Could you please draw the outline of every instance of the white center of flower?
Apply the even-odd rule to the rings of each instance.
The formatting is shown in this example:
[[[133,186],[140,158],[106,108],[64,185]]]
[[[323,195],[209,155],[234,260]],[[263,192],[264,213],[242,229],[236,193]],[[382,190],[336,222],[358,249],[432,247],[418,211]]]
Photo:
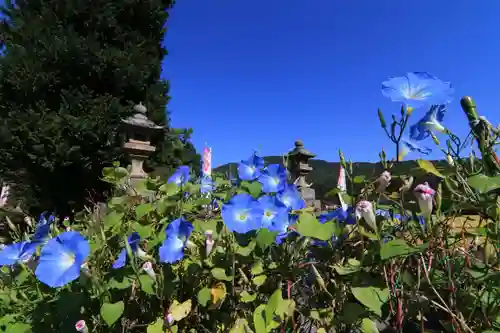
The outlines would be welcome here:
[[[184,243],[180,238],[176,237],[175,238],[173,245],[173,248],[177,250],[179,250],[183,248],[184,247]]]
[[[75,262],[75,258],[74,254],[66,252],[62,254],[61,259],[59,263],[60,268],[64,270],[65,270],[72,266]]]

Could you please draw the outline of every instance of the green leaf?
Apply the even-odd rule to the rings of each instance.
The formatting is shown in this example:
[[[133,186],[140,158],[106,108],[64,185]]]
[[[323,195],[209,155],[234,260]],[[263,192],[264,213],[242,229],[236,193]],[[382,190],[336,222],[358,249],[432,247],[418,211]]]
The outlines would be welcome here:
[[[123,277],[123,280],[121,281],[116,280],[114,277],[110,279],[108,283],[108,288],[111,289],[115,289],[122,290],[130,288],[130,287],[132,284],[131,279],[127,277]]]
[[[174,300],[172,304],[169,308],[169,312],[172,316],[173,321],[179,321],[187,317],[192,308],[192,304],[191,300],[188,300],[182,303],[177,302],[179,301]]]
[[[265,317],[266,327],[270,325],[273,318],[275,312],[278,307],[279,304],[282,299],[282,291],[281,289],[277,289],[270,297],[266,306],[265,313]]]
[[[255,310],[253,314],[253,321],[254,323],[255,333],[267,333],[267,330],[265,318],[265,313],[266,305],[264,304],[260,304]]]
[[[103,222],[103,226],[105,231],[110,229],[120,224],[124,215],[123,213],[119,213],[114,211],[112,211],[104,217]]]
[[[5,332],[6,333],[27,333],[32,332],[32,328],[30,325],[23,323],[16,323],[12,324],[9,324],[6,329]]]
[[[267,278],[267,276],[265,275],[261,275],[257,276],[252,279],[252,283],[256,286],[258,287],[264,284]]]
[[[257,293],[252,294],[248,293],[250,292],[244,291],[240,294],[240,300],[245,303],[249,303],[254,301],[256,299],[257,295]]]
[[[299,219],[297,225],[297,232],[302,236],[307,237],[311,237],[320,240],[326,241],[331,239],[334,234],[337,227],[335,223],[331,222],[327,222],[322,224],[317,221],[316,217],[309,213],[304,212],[300,214]]]
[[[250,255],[255,248],[256,244],[256,242],[252,240],[248,245],[249,246],[243,247],[238,245],[236,248],[235,252],[240,255],[245,257]]]
[[[296,305],[294,300],[290,299],[282,299],[279,303],[275,312],[281,319],[283,321],[287,317],[292,317],[295,311],[295,309]]]
[[[218,280],[225,281],[232,281],[232,277],[227,276],[225,270],[221,268],[213,268],[211,271],[212,276],[216,279]]]
[[[368,318],[363,318],[363,319],[360,326],[363,333],[379,333],[379,331],[377,328],[376,323],[371,320]]]
[[[364,182],[366,178],[367,177],[363,175],[359,175],[355,177],[354,176],[353,183],[359,184]]]
[[[358,260],[354,259],[349,259],[347,265],[342,266],[337,264],[338,265],[334,265],[334,268],[338,275],[346,275],[351,274],[357,272],[361,269],[361,264]]]
[[[144,203],[139,205],[138,205],[135,210],[136,215],[136,219],[139,220],[153,210],[153,207],[151,203]]]
[[[115,303],[104,303],[101,307],[100,312],[101,316],[106,323],[110,327],[120,318],[123,313],[124,309],[124,304],[123,300]]]
[[[353,295],[356,299],[370,310],[379,316],[381,316],[382,312],[381,308],[385,302],[387,302],[389,295],[389,289],[382,289],[374,287],[368,286],[370,287],[355,287],[351,288]]]
[[[482,193],[486,193],[496,189],[500,188],[500,176],[490,177],[487,176],[483,174],[479,174],[474,176],[469,177],[467,181],[470,186],[475,189],[479,192]]]
[[[259,247],[263,250],[267,249],[267,248],[273,244],[274,244],[276,238],[277,232],[272,232],[265,228],[261,228],[258,232],[256,238],[256,242]]]
[[[153,230],[151,226],[149,225],[142,225],[139,223],[135,223],[132,225],[132,229],[138,233],[140,235],[141,239],[145,239],[150,237],[152,233]]]
[[[255,181],[253,182],[248,182],[244,181],[241,183],[241,187],[248,193],[255,198],[259,197],[262,187],[260,183]]]
[[[158,318],[155,322],[148,325],[147,328],[146,333],[164,333],[165,331],[163,328],[164,321],[162,318]]]
[[[140,286],[141,290],[145,293],[149,295],[154,295],[155,293],[153,286],[155,281],[148,275],[146,274],[144,274],[139,276]]]
[[[252,266],[250,272],[253,275],[258,275],[263,273],[264,271],[263,263],[260,261],[256,261]]]
[[[348,302],[344,304],[342,311],[339,317],[339,321],[340,320],[346,325],[351,325],[357,322],[363,315],[367,313],[367,312],[363,306],[358,303],[350,302]]]
[[[166,197],[172,196],[178,193],[180,189],[175,183],[166,183],[161,186],[160,185],[159,191],[165,194]]]
[[[410,254],[417,253],[421,252],[426,249],[428,245],[426,244],[417,247],[413,247],[407,244],[404,240],[399,239],[395,239],[381,244],[380,253],[381,259],[383,260],[395,257],[402,256],[406,256]]]
[[[211,289],[205,287],[200,290],[197,295],[198,303],[203,306],[206,307],[208,303],[211,299]]]
[[[421,169],[422,169],[428,173],[435,175],[441,178],[445,178],[435,167],[431,162],[426,160],[419,159],[418,158],[417,163]]]

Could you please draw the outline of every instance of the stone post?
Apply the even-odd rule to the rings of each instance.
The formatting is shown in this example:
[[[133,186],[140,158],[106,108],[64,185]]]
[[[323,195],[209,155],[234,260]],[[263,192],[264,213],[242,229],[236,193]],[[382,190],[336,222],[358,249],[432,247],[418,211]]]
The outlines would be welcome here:
[[[140,103],[134,107],[135,114],[127,119],[122,120],[126,130],[128,140],[124,143],[123,148],[124,152],[128,155],[131,161],[130,184],[132,187],[139,181],[146,178],[148,176],[143,169],[143,162],[157,149],[151,143],[150,139],[153,134],[164,128],[164,126],[158,126],[148,119],[146,115],[147,111],[146,107]]]
[[[291,176],[291,179],[300,191],[302,197],[308,206],[320,209],[321,205],[320,201],[315,199],[315,190],[311,186],[313,185],[306,182],[307,175],[314,169],[308,164],[308,160],[316,156],[304,148],[304,143],[300,140],[295,141],[295,148],[287,154],[287,168]]]

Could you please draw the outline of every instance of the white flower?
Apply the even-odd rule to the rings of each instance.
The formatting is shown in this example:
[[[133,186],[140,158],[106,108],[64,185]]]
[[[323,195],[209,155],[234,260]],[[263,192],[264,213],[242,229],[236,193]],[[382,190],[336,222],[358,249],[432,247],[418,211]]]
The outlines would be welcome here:
[[[430,187],[426,181],[424,184],[420,184],[415,187],[414,192],[418,202],[420,209],[424,216],[428,216],[431,214],[433,207],[433,199],[435,194],[435,190]]]
[[[153,266],[151,262],[148,261],[143,264],[142,268],[148,275],[149,276],[154,280],[156,280],[156,275],[154,271]]]
[[[377,186],[376,192],[381,193],[385,191],[389,185],[391,181],[391,175],[389,171],[384,171],[379,177],[376,181],[378,184],[378,188]]]
[[[207,258],[209,256],[212,250],[214,245],[214,241],[212,235],[213,235],[213,231],[211,230],[207,230],[206,232],[205,230],[206,241],[205,239],[206,254]]]
[[[75,325],[75,329],[79,332],[86,333],[88,333],[88,328],[85,321],[83,320],[79,320]]]
[[[377,230],[376,219],[372,203],[368,201],[364,200],[357,203],[355,215],[356,213],[356,218],[359,219],[363,218],[367,224],[369,226],[376,232]]]

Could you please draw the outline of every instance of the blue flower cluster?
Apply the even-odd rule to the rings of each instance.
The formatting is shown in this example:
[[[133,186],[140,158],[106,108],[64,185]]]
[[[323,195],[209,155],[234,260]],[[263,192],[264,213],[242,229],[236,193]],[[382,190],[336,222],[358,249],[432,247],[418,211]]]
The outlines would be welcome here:
[[[429,137],[433,132],[440,133],[446,132],[446,128],[442,124],[447,109],[446,105],[452,101],[454,90],[451,83],[442,81],[436,77],[426,72],[411,72],[401,77],[394,77],[382,83],[382,94],[395,102],[402,102],[406,107],[409,114],[415,109],[426,106],[430,108],[421,119],[409,128],[409,138],[401,139],[402,149],[400,153],[400,159],[410,152],[416,152],[426,155],[430,154],[432,150],[427,147],[421,147],[416,143]]]
[[[236,195],[223,205],[221,215],[226,226],[231,232],[243,233],[264,228],[272,232],[278,232],[277,242],[287,235],[290,226],[297,222],[297,217],[292,211],[306,208],[305,203],[295,185],[288,184],[286,170],[283,166],[276,164],[265,166],[263,158],[254,153],[249,159],[241,161],[238,166],[238,176],[240,180],[252,182],[255,181],[260,182],[262,190],[265,194],[256,199],[246,193],[241,193]]]
[[[80,276],[80,270],[90,252],[90,247],[87,240],[78,232],[70,231],[62,233],[54,238],[49,239],[50,232],[50,228],[55,219],[51,214],[47,220],[45,212],[40,217],[35,229],[34,236],[28,241],[24,241],[7,245],[0,253],[0,266],[11,266],[17,264],[23,264],[34,260],[38,248],[42,246],[35,273],[36,277],[42,282],[52,287],[60,287],[74,280]]]

